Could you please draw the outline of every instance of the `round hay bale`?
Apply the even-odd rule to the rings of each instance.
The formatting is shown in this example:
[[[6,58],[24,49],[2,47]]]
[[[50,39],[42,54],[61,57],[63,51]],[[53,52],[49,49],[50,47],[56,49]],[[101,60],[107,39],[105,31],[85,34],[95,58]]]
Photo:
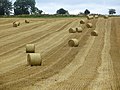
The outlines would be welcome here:
[[[90,20],[94,18],[92,15],[87,15],[87,19]]]
[[[13,22],[13,27],[15,27],[20,26],[20,22]]]
[[[30,23],[30,21],[29,20],[25,20],[25,23]]]
[[[89,17],[92,19],[94,19],[94,16]]]
[[[13,27],[17,27],[18,25],[14,23],[13,22]]]
[[[85,20],[81,19],[83,20],[80,20],[80,24],[85,24]]]
[[[106,15],[105,14],[104,19],[108,19],[108,17],[110,16]]]
[[[70,28],[69,31],[69,33],[76,33],[76,28]]]
[[[87,28],[92,28],[93,27],[92,23],[88,23],[86,24]]]
[[[95,15],[96,20],[98,17],[98,15]]]
[[[26,53],[35,53],[35,45],[33,44],[27,44],[26,47]]]
[[[68,41],[69,46],[72,47],[77,47],[79,45],[79,41],[76,39],[72,39]]]
[[[81,33],[83,29],[81,28],[83,27],[77,27],[76,30],[76,32]]]
[[[20,26],[20,22],[18,22],[18,26]]]
[[[41,66],[42,63],[42,59],[40,53],[29,53],[27,56],[27,61],[29,65],[34,66]]]
[[[91,36],[98,36],[98,32],[94,30],[91,32]]]

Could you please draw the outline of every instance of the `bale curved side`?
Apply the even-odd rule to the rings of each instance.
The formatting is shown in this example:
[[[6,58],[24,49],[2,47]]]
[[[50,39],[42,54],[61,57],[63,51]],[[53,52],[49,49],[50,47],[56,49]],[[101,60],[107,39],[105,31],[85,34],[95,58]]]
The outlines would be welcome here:
[[[27,44],[26,47],[26,53],[35,53],[35,45],[33,44]]]
[[[30,23],[30,21],[29,20],[25,20],[25,23]]]
[[[82,27],[77,27],[76,30],[76,32],[81,33],[83,31]]]
[[[27,56],[27,61],[29,65],[34,66],[40,66],[42,63],[42,59],[40,53],[29,53]]]
[[[69,46],[72,47],[78,47],[79,43],[80,42],[76,39],[72,39],[68,41]]]
[[[105,14],[104,19],[108,19],[108,17],[110,16],[106,15]]]
[[[98,32],[94,30],[91,32],[91,36],[98,36]]]
[[[93,16],[97,19],[99,16],[97,15]]]
[[[80,22],[80,24],[85,24],[85,20],[81,19]]]
[[[87,15],[87,19],[90,20],[94,18],[92,15]]]
[[[87,28],[92,28],[93,27],[92,23],[88,23],[86,24]]]
[[[69,33],[76,33],[76,28],[70,28],[69,31]]]
[[[13,27],[15,27],[20,26],[20,22],[13,22]]]

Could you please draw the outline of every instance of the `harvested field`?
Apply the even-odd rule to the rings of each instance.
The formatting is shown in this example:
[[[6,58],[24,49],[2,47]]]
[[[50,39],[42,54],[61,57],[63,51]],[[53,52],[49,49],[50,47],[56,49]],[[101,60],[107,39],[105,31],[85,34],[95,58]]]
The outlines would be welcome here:
[[[92,23],[93,27],[89,28],[84,24],[80,26],[80,18],[56,18],[48,19],[30,18],[30,24],[25,24],[25,18],[0,18],[0,90],[120,90],[120,29],[119,31],[120,25],[120,17],[110,17],[107,19],[101,18],[88,20],[85,18],[81,18],[87,23]],[[41,66],[30,66],[27,61],[26,46],[29,42],[35,44],[35,52],[40,53],[42,58],[42,62]],[[68,45],[68,41],[74,38],[79,41],[79,45],[76,47],[71,47]],[[70,33],[67,31],[71,28],[75,28],[77,27],[82,27],[83,30],[82,33]],[[16,28],[12,25],[14,21],[20,21],[20,26]],[[100,34],[96,37],[91,36],[91,31],[94,30]],[[39,57],[35,60],[39,61]]]

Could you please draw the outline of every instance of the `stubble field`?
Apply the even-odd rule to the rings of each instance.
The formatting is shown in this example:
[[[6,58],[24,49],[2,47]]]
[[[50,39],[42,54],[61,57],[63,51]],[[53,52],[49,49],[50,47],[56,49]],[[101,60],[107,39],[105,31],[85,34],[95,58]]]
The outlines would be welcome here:
[[[88,20],[84,18],[86,22],[90,22],[93,24],[93,28],[89,29],[85,25],[81,25],[79,22],[81,18],[51,18],[47,19],[39,18],[33,19],[35,18],[29,18],[30,22],[28,25],[24,23],[25,18],[1,18],[0,21],[0,90],[120,90],[120,18],[118,17],[111,18],[105,19],[103,18]],[[32,67],[27,64],[27,55],[25,49],[25,45],[29,43],[35,44],[37,53],[41,53],[42,59],[42,66],[32,66]],[[73,38],[79,39],[79,47],[71,47],[68,45],[68,41]],[[82,33],[68,33],[69,28],[75,28],[80,26],[84,28]],[[15,21],[20,21],[21,25],[18,27],[13,27],[12,24]],[[98,33],[98,37],[91,36],[91,31],[95,29]]]

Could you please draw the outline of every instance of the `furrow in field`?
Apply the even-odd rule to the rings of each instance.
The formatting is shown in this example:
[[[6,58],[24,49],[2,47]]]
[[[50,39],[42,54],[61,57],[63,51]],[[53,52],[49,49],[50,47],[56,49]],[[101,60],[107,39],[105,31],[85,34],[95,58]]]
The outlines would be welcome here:
[[[50,38],[53,34],[56,34],[59,33],[59,31],[54,33],[50,35],[46,35],[46,37],[45,38],[41,38],[41,40],[44,40],[45,39],[49,41],[48,43],[50,45],[50,42],[51,42],[52,38]],[[6,61],[8,62],[15,58],[9,58],[9,59],[7,59],[8,57],[6,58],[4,54],[3,57],[6,60],[4,61],[3,60],[1,61],[1,65],[4,65]],[[21,50],[24,50],[23,52],[22,51],[18,51],[18,55],[15,56],[20,56],[23,55],[25,53],[25,49],[23,48]],[[66,26],[67,27],[70,23],[65,24],[60,28],[56,30],[60,30],[62,28]],[[55,38],[57,39],[56,37],[60,38],[61,35],[57,35],[53,37],[53,40]],[[40,39],[38,40],[33,41],[34,43],[36,43],[40,41]],[[44,43],[41,43],[40,45],[44,45],[45,46],[45,44]],[[14,52],[12,52],[13,54],[11,57],[13,57],[14,56]],[[60,31],[64,33],[63,30]],[[41,48],[40,50],[45,48]],[[51,43],[53,45],[54,43]],[[11,53],[9,53],[11,55]],[[6,56],[8,56],[7,54]],[[36,44],[39,45],[39,44]],[[10,60],[8,61],[8,60]],[[61,33],[62,34],[62,33]],[[59,36],[59,37],[58,36]],[[15,51],[16,52],[16,51]],[[24,53],[23,52],[24,52]],[[15,53],[16,54],[16,53]],[[10,57],[10,56],[9,56]],[[16,58],[16,57],[15,57]],[[4,64],[3,63],[4,63]],[[1,68],[2,68],[2,67]]]
[[[60,50],[63,51],[65,50]],[[64,49],[64,48],[63,47],[63,49]],[[66,48],[66,50],[67,50],[67,49]],[[59,52],[59,54],[60,54],[60,53]]]
[[[111,40],[110,43],[111,44],[110,53],[113,64],[114,74],[114,78],[116,86],[116,90],[119,90],[120,88],[120,18],[116,17],[118,18],[112,18],[111,27],[111,31],[110,35],[111,33],[110,40]]]
[[[114,76],[113,63],[110,55],[109,53],[111,44],[110,46],[110,39],[111,25],[111,19],[108,20],[106,20],[106,22],[103,28],[104,28],[105,32],[104,40],[104,44],[101,54],[101,64],[98,69],[97,72],[98,70],[98,74],[96,78],[91,82],[89,87],[87,88],[90,90],[116,90],[114,84],[115,84],[114,81]]]
[[[59,75],[58,76],[56,80],[53,76],[53,79],[52,80],[50,79],[53,84],[48,84],[48,86],[47,85],[47,83],[50,81],[48,79],[48,82],[47,82],[47,80],[43,82],[42,81],[40,85],[39,82],[36,86],[37,88],[38,86],[40,90],[41,90],[43,89],[47,90],[48,89],[53,90],[74,90],[72,89],[77,90],[84,90],[84,88],[89,84],[89,80],[90,82],[94,77],[95,72],[97,67],[99,66],[99,62],[100,58],[99,56],[101,51],[101,48],[103,43],[102,39],[103,41],[103,36],[104,30],[100,29],[99,33],[99,37],[90,37],[88,41],[85,46],[86,47],[82,47],[82,49],[79,53],[77,57],[76,55],[76,60],[73,62],[80,62],[76,65],[78,66],[74,65],[73,66],[73,70],[72,72],[72,67],[69,71],[69,73],[67,73],[60,74],[61,75],[59,79]],[[97,24],[97,26],[96,30],[99,30],[99,25],[101,26],[103,25],[100,19]],[[41,89],[41,85],[42,86],[44,87]],[[75,63],[71,63],[71,65],[73,64]],[[46,87],[49,87],[47,89],[46,88]],[[34,90],[34,86],[35,87],[34,85],[33,90]],[[84,42],[83,40],[82,43]],[[64,74],[65,74],[65,78],[64,75]]]
[[[65,23],[63,22],[57,25],[60,25],[58,27],[56,26],[55,28],[55,25],[50,27],[51,28],[47,28],[42,31],[37,30],[40,32],[37,32],[31,35],[29,35],[30,31],[28,34],[28,38],[26,35],[25,38],[23,37],[20,38],[19,36],[20,39],[21,40],[17,39],[19,40],[16,40],[17,36],[16,38],[12,37],[14,38],[13,42],[10,43],[3,46],[1,47],[3,48],[0,48],[1,49],[1,53],[0,56],[2,56],[6,54],[7,53],[12,52],[19,49],[20,48],[24,46],[25,46],[25,44],[29,43],[33,43],[42,39],[45,38],[45,37],[50,35],[51,34],[57,32],[54,30],[58,30],[61,26],[62,23]]]

